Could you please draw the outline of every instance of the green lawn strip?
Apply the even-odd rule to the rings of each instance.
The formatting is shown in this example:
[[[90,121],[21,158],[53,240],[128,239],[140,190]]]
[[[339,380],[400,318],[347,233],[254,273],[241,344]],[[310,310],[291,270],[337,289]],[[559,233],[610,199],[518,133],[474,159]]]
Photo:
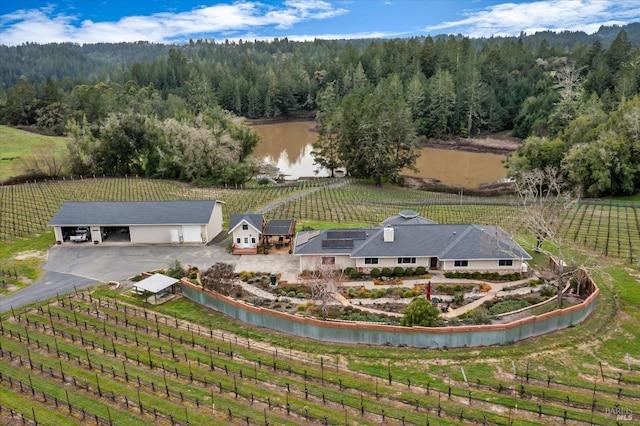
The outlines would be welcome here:
[[[39,425],[58,426],[66,426],[72,423],[77,424],[82,424],[79,420],[75,418],[66,416],[62,413],[57,411],[51,407],[47,407],[45,404],[38,401],[34,401],[31,393],[20,393],[8,388],[8,384],[4,383],[0,388],[0,398],[2,409],[0,416],[0,421],[3,417],[8,421],[11,417],[8,409],[12,409],[16,413],[20,413],[25,419],[37,421]]]

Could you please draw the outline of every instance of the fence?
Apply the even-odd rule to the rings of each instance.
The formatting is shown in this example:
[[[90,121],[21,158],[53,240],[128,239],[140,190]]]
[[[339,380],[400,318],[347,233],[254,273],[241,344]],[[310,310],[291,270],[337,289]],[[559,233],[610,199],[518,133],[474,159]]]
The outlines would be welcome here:
[[[301,337],[331,342],[382,345],[408,346],[424,348],[469,347],[506,344],[576,325],[585,320],[596,309],[599,291],[592,279],[588,276],[589,288],[593,290],[590,295],[583,303],[537,316],[532,316],[506,324],[432,328],[422,327],[408,327],[350,322],[325,321],[281,312],[259,307],[212,292],[208,291],[185,280],[181,281],[183,295],[189,299],[241,321],[254,325],[271,329]]]

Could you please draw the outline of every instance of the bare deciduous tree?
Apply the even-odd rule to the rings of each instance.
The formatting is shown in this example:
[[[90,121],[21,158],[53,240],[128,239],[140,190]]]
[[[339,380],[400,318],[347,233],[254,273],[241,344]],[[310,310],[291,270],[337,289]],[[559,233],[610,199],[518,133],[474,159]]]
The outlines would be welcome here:
[[[574,275],[579,269],[583,269],[584,265],[568,267],[563,249],[565,242],[562,237],[561,228],[563,220],[569,212],[579,201],[579,197],[574,195],[564,184],[561,173],[555,167],[548,167],[544,170],[537,169],[520,173],[516,179],[516,189],[523,202],[523,219],[528,229],[536,239],[536,251],[546,254],[556,259],[558,266],[553,268],[558,292],[558,308],[562,307],[562,297],[563,283],[566,277]],[[552,246],[552,250],[543,249],[543,242],[546,242]]]
[[[210,290],[217,292],[224,295],[229,295],[237,285],[233,265],[221,262],[217,262],[205,271],[201,276],[201,281],[204,288]]]
[[[63,150],[58,147],[54,141],[47,141],[35,146],[30,153],[20,157],[17,166],[22,173],[33,175],[42,175],[56,177],[60,175],[65,163]]]
[[[334,297],[342,277],[342,270],[333,268],[328,265],[317,265],[308,284],[310,288],[312,299],[318,303],[321,310],[323,319],[326,319],[328,315],[328,306],[330,302]]]

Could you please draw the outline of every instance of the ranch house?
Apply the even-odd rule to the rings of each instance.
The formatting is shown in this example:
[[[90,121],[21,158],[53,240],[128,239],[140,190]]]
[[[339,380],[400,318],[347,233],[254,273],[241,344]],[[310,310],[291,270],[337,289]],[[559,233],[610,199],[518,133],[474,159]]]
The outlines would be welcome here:
[[[438,224],[422,217],[412,210],[406,210],[386,220],[379,227],[299,232],[296,237],[296,242],[293,254],[299,257],[301,271],[318,269],[319,267],[354,268],[363,273],[368,273],[374,268],[416,267],[421,266],[429,270],[513,273],[511,272],[526,272],[526,261],[532,257],[504,231],[500,227],[469,224]]]

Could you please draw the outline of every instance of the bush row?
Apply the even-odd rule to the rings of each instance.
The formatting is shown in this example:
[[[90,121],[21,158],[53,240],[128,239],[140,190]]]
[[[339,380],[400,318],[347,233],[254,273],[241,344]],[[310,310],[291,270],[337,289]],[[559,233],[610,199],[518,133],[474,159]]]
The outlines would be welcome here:
[[[374,267],[368,275],[372,278],[387,277],[400,277],[421,276],[426,274],[427,272],[425,267],[419,266],[415,268],[410,267],[404,268],[399,266],[394,268],[386,268],[380,269]],[[356,268],[349,267],[344,269],[344,273],[352,279],[357,279],[362,277],[362,275]]]
[[[446,278],[469,279],[481,280],[494,281],[516,281],[522,279],[522,275],[520,272],[516,272],[504,274],[501,274],[497,272],[487,272],[483,273],[479,272],[451,272],[451,271],[444,274]]]

